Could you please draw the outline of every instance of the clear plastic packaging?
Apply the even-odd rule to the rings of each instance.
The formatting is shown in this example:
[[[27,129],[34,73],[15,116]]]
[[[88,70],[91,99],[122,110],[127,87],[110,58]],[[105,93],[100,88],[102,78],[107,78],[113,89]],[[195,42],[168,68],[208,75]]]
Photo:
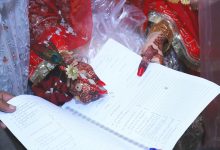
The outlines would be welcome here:
[[[139,52],[139,51],[143,45],[146,39],[144,30],[142,32],[142,27],[143,23],[147,20],[143,12],[138,8],[132,5],[126,3],[126,0],[92,0],[93,16],[93,33],[91,42],[89,48],[88,57],[90,58],[94,57],[97,52],[99,49],[104,43],[108,38],[112,38],[124,45],[135,52]]]
[[[28,0],[21,0],[17,1],[13,0],[1,0],[0,3],[0,80],[0,91],[6,91],[11,93],[15,95],[24,94],[27,90],[28,74],[29,56],[29,29],[28,10],[27,12],[28,4]]]

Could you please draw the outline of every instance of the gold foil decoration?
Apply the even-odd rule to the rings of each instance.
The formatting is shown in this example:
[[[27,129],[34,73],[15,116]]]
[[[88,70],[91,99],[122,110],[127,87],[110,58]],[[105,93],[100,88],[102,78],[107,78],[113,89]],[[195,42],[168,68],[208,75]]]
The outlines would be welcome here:
[[[168,22],[164,20],[161,20],[160,22],[153,25],[150,30],[150,33],[155,32],[162,32],[162,34],[166,37],[168,41],[168,45],[166,46],[165,51],[168,50],[168,49],[170,46],[172,42],[174,36],[172,31],[171,27],[170,27]]]
[[[49,72],[53,70],[56,66],[55,64],[52,64],[46,61],[43,61],[43,62],[39,64],[37,68],[33,74],[30,78],[31,81],[34,85],[38,83],[44,79],[49,73]]]
[[[190,0],[167,0],[168,2],[175,3],[179,3],[180,2],[185,5],[189,5],[190,4]]]
[[[168,2],[175,3],[179,3],[180,0],[168,0]]]
[[[189,5],[190,4],[190,0],[181,0],[181,3],[185,5]]]

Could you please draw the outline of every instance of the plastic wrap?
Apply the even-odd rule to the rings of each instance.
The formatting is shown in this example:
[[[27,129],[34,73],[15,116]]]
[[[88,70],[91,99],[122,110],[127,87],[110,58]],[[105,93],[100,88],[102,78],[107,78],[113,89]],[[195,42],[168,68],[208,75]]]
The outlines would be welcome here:
[[[0,80],[0,90],[9,92],[16,95],[25,93],[27,89],[28,74],[29,54],[29,35],[28,14],[27,10],[28,0],[21,0],[17,1],[13,0],[1,0],[0,3]]]
[[[112,38],[124,45],[135,52],[139,52],[139,51],[143,45],[145,40],[146,40],[145,33],[141,28],[143,24],[146,20],[146,18],[143,12],[138,8],[133,5],[126,4],[126,0],[92,0],[93,18],[93,33],[92,38],[89,49],[88,57],[90,58],[94,57],[97,52],[99,49],[104,43],[108,38]]]

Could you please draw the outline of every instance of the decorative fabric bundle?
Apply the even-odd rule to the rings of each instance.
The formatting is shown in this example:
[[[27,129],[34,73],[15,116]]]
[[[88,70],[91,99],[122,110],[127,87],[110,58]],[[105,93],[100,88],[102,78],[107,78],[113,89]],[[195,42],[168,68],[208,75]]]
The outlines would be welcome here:
[[[171,40],[170,50],[174,50],[180,60],[188,69],[188,73],[200,72],[200,53],[198,27],[198,12],[192,10],[192,7],[188,4],[192,1],[186,0],[132,0],[128,0],[133,4],[137,6],[142,9],[147,17],[147,21],[145,26],[147,27],[148,32],[153,24],[158,24],[161,20],[165,21],[169,24],[169,28],[173,31],[173,37]]]
[[[95,74],[91,66],[86,63],[83,55],[83,51],[79,49],[89,44],[92,32],[92,18],[91,5],[90,1],[52,0],[30,0],[29,15],[31,34],[31,45],[30,70],[29,77],[33,84],[32,89],[35,94],[49,100],[58,105],[62,104],[74,97],[84,103],[88,103],[99,98],[102,95],[108,93],[103,87],[105,84]]]
[[[104,89],[105,83],[98,78],[89,64],[89,59],[93,57],[108,38],[113,38],[135,51],[139,51],[145,41],[144,32],[137,32],[146,19],[145,15],[137,8],[133,6],[125,4],[126,0],[97,0],[87,1],[55,0],[30,0],[29,15],[31,34],[30,71],[29,78],[32,83],[32,89],[35,94],[44,98],[58,105],[60,105],[69,100],[74,98],[84,103],[88,103],[97,99],[108,92]]]
[[[164,0],[129,0],[129,2],[137,5],[140,9],[131,5],[127,4],[125,0],[94,0],[90,1],[52,0],[30,0],[29,15],[31,34],[31,51],[29,80],[33,83],[32,88],[34,93],[59,105],[69,100],[74,97],[84,103],[87,103],[97,99],[108,92],[104,88],[105,84],[97,77],[92,68],[88,64],[91,57],[95,56],[102,44],[109,38],[113,38],[137,53],[141,53],[144,62],[140,64],[140,72],[144,73],[142,68],[146,68],[149,61],[154,61],[165,64],[169,67],[179,70],[183,68],[179,61],[183,62],[188,69],[199,72],[199,54],[198,37],[197,13],[191,11],[189,6],[180,3],[174,4]],[[159,50],[154,50],[153,46],[148,52],[149,40],[146,40],[151,33],[163,33],[154,41],[154,45],[158,45]],[[47,82],[51,86],[44,86]],[[143,8],[144,13],[140,12]],[[59,97],[63,97],[61,101]],[[147,31],[145,34],[144,29]]]

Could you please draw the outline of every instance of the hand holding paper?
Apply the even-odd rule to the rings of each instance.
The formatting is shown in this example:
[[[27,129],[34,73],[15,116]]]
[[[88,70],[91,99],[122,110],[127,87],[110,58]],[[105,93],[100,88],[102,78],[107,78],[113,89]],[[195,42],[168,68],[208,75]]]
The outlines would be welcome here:
[[[14,97],[10,94],[6,92],[0,92],[0,111],[6,112],[10,113],[8,112],[14,112],[16,109],[16,107],[12,105],[7,103],[7,101],[8,101],[12,98]]]
[[[27,95],[16,97],[9,102],[17,106],[17,112],[10,114],[0,113],[0,118],[27,148],[32,150],[45,149],[62,150],[60,149],[95,150],[147,150],[156,150],[148,147],[153,147],[165,150],[171,150],[181,136],[195,119],[202,111],[220,92],[220,86],[204,79],[176,71],[155,63],[150,63],[145,73],[141,79],[135,73],[141,58],[140,56],[130,51],[125,47],[119,43],[113,40],[109,40],[91,63],[97,75],[107,83],[106,88],[110,93],[98,101],[85,105],[71,101],[65,104],[62,109],[51,104],[37,97]]]
[[[154,24],[151,28],[145,45],[143,49],[141,54],[142,58],[142,60],[139,66],[138,72],[137,74],[138,76],[142,76],[148,66],[149,63],[152,62],[156,62],[162,64],[163,62],[163,51],[166,51],[169,47],[171,43],[173,36],[172,30],[170,28],[168,22],[164,21],[166,20],[162,20],[158,23]]]

